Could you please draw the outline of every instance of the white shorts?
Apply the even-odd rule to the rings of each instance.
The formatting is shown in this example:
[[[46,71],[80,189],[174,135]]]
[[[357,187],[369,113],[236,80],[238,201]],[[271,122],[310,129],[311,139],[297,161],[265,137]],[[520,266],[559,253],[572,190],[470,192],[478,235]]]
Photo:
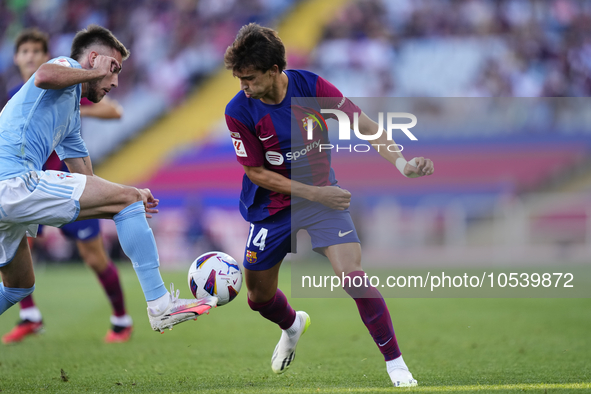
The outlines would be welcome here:
[[[86,183],[86,175],[55,171],[32,171],[17,177],[0,181],[0,266],[6,265],[13,259],[19,244],[26,234],[32,237],[36,237],[38,224],[48,225],[58,227],[76,220],[80,210],[79,200],[84,190]]]

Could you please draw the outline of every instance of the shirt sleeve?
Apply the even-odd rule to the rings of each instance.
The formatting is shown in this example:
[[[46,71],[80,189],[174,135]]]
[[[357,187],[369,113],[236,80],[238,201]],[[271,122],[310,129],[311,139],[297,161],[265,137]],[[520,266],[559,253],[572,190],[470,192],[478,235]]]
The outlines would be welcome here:
[[[332,84],[323,78],[319,76],[316,83],[316,97],[318,97],[321,108],[330,109],[337,109],[342,111],[348,115],[350,119],[353,119],[353,112],[361,113],[361,110],[351,101],[347,98]],[[336,118],[333,114],[326,114],[326,117]]]
[[[254,133],[239,120],[227,114],[225,116],[227,125],[229,130],[238,161],[242,165],[252,167],[264,166],[264,154],[262,145]]]
[[[81,68],[80,64],[76,61],[75,60],[68,57],[62,56],[55,58],[48,61],[48,63],[56,64],[59,65],[70,68]]]
[[[59,157],[62,161],[69,158],[77,158],[90,156],[89,155],[87,148],[81,136],[80,118],[79,115],[76,119],[76,123],[71,127],[71,131],[58,146],[56,146],[55,150]]]

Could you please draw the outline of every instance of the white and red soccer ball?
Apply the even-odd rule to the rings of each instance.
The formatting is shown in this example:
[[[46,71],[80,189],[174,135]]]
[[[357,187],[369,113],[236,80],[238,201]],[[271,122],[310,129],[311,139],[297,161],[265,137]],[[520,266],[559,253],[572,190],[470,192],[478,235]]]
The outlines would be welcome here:
[[[242,282],[242,272],[240,267],[236,261],[226,253],[213,251],[206,253],[200,256],[191,264],[188,274],[188,281],[189,287],[194,297],[199,299],[209,296],[217,296],[219,300],[217,305],[219,306],[227,304],[237,296],[241,288]]]

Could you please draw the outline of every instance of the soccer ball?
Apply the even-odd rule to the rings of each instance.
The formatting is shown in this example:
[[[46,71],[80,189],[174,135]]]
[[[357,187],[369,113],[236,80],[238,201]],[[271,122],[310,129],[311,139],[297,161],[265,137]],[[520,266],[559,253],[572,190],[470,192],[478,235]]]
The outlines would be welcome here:
[[[227,304],[237,296],[241,288],[242,282],[242,272],[240,267],[236,261],[226,253],[213,251],[206,253],[200,256],[191,264],[188,274],[188,281],[191,292],[195,298],[203,298],[209,296],[217,296],[219,300],[217,305],[219,306]]]

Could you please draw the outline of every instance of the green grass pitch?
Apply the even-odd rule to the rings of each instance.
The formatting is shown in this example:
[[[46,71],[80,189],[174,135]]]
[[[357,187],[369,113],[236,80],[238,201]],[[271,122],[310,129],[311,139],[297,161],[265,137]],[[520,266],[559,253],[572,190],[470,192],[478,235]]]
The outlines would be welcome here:
[[[110,310],[97,280],[87,268],[76,265],[38,269],[35,298],[44,315],[46,332],[14,346],[0,345],[0,393],[31,391],[53,393],[109,392],[212,393],[314,393],[452,392],[531,393],[591,392],[591,299],[387,299],[398,339],[406,361],[420,385],[414,389],[392,389],[380,354],[361,321],[353,302],[348,299],[290,299],[293,307],[310,313],[312,325],[299,344],[296,361],[284,375],[276,376],[270,370],[270,357],[280,334],[279,329],[248,308],[244,289],[236,300],[193,322],[186,322],[161,335],[151,331],[146,315],[146,307],[138,282],[129,264],[121,264],[120,271],[127,299],[127,307],[135,322],[135,331],[130,343],[106,345],[102,341],[109,325],[108,318]],[[184,297],[190,297],[185,272],[163,272],[164,282],[174,281]],[[18,308],[13,307],[0,317],[0,333],[5,334],[18,319]],[[280,286],[289,296],[289,268],[283,268]]]

